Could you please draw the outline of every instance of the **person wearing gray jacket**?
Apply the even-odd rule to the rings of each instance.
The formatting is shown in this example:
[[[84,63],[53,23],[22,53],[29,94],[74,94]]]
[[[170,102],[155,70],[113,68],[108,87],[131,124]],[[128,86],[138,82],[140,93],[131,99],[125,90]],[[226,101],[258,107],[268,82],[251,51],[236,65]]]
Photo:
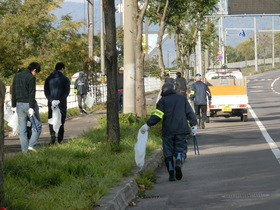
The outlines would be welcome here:
[[[211,93],[207,85],[201,81],[202,77],[200,74],[196,74],[195,77],[195,82],[192,84],[190,94],[190,100],[193,101],[194,105],[195,113],[197,117],[199,128],[205,129],[205,122],[207,118],[206,114],[207,108],[207,98],[208,96],[209,106],[211,103]]]
[[[80,113],[83,114],[83,113],[87,114],[85,101],[86,101],[88,91],[89,87],[88,81],[84,76],[84,72],[80,72],[79,75],[79,76],[76,80],[74,84],[74,91],[77,95],[79,110],[80,108]]]

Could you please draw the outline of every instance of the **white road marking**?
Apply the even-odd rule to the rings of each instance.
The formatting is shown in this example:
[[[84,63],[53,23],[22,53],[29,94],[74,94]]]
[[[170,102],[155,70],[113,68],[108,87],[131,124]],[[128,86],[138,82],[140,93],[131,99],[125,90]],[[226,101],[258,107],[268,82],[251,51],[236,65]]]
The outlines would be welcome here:
[[[248,103],[248,107],[251,114],[263,135],[266,141],[271,149],[271,150],[275,156],[276,158],[280,165],[280,151],[277,145],[268,133],[262,123],[258,118],[257,116],[249,104]]]

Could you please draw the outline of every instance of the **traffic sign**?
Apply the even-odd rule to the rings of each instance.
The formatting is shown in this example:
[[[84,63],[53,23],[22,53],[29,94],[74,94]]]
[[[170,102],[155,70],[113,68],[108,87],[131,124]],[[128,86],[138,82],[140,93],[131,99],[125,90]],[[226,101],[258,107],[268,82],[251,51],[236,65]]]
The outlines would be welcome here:
[[[221,51],[220,49],[218,52],[218,55],[222,55],[223,53],[222,49]]]
[[[218,59],[221,60],[223,59],[223,56],[218,56]]]

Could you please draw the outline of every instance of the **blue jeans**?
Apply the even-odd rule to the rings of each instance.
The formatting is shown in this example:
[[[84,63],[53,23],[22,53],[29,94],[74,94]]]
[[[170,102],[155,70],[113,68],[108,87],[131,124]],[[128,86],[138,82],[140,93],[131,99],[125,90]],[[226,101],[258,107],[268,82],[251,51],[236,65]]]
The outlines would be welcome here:
[[[32,134],[29,140],[28,141],[27,132],[27,119],[31,120],[28,113],[29,107],[29,103],[25,103],[17,102],[16,106],[16,110],[18,115],[18,129],[22,152],[25,153],[28,151],[28,147],[35,147],[39,138],[42,129],[42,125],[39,113],[39,108],[36,102],[34,108],[34,113],[33,117],[35,125],[36,125],[37,129],[38,130],[34,129],[34,125],[32,123]]]

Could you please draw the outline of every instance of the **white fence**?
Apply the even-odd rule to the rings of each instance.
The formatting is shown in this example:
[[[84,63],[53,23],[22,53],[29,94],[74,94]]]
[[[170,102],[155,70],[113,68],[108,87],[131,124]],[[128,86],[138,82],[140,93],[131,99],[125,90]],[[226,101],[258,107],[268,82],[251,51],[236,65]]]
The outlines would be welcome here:
[[[90,91],[89,93],[94,99],[94,104],[96,104],[103,103],[107,101],[107,87],[106,83],[101,85],[95,85],[90,87]],[[36,100],[39,106],[41,114],[42,113],[44,113],[48,111],[47,104],[47,100],[44,94],[44,89],[43,85],[37,85],[36,88]],[[160,79],[152,77],[148,77],[144,79],[145,87],[145,91],[147,92],[156,90],[160,89]],[[67,99],[67,108],[73,108],[78,107],[78,104],[76,95],[73,91],[74,85],[71,85],[71,88],[70,93]],[[5,101],[6,104],[9,104],[11,99],[9,89],[10,91],[10,86],[6,86],[6,90]]]

